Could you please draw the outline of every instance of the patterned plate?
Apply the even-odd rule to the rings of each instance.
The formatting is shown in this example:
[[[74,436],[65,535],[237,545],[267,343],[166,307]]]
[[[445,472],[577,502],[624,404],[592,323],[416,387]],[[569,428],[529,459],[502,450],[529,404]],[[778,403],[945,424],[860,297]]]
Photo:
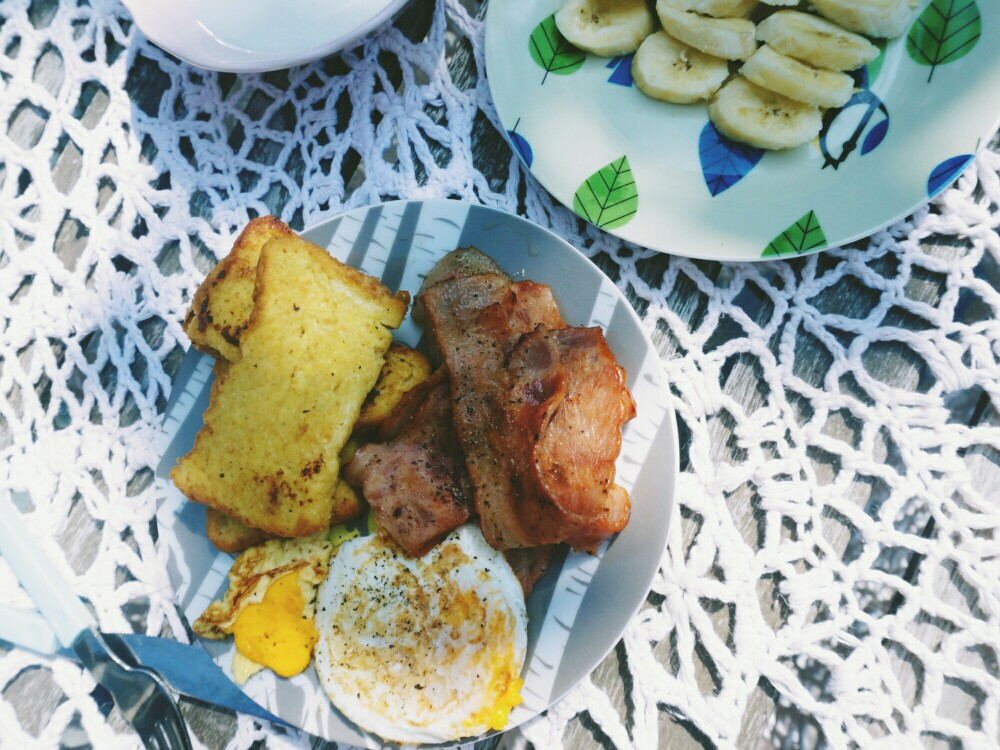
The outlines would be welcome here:
[[[595,556],[571,553],[553,563],[528,600],[529,634],[522,705],[512,713],[508,728],[528,720],[552,704],[595,667],[611,649],[646,596],[665,545],[679,460],[675,416],[665,398],[667,389],[658,356],[633,309],[614,284],[584,256],[558,237],[520,218],[495,210],[452,201],[409,201],[355,210],[303,233],[306,238],[328,249],[333,256],[380,279],[391,288],[416,292],[425,274],[447,251],[470,244],[493,256],[511,276],[549,283],[568,323],[603,327],[611,347],[628,374],[628,382],[637,403],[638,416],[625,427],[617,480],[632,494],[633,508],[630,525]],[[159,537],[178,602],[190,623],[224,590],[232,556],[218,552],[204,536],[204,507],[186,500],[166,478],[175,461],[192,447],[210,396],[212,360],[191,350],[181,366],[165,416],[161,460],[156,473]],[[311,669],[291,679],[281,679],[266,670],[248,681],[245,691],[270,711],[290,723],[329,740],[373,747],[382,745],[347,720],[331,706]],[[231,642],[200,641],[230,676]],[[408,315],[395,337],[405,343],[416,346],[423,331]]]
[[[907,34],[885,44],[879,58],[854,73],[859,88],[844,108],[827,110],[819,138],[790,152],[767,152],[728,141],[709,123],[705,104],[675,105],[648,99],[633,85],[630,56],[602,59],[573,48],[558,32],[552,16],[564,0],[506,0],[489,4],[486,29],[486,69],[499,117],[516,152],[545,188],[587,221],[627,240],[670,253],[715,260],[753,260],[808,253],[854,241],[906,216],[954,180],[996,129],[1000,112],[1000,44],[1000,4],[992,0],[922,0]]]

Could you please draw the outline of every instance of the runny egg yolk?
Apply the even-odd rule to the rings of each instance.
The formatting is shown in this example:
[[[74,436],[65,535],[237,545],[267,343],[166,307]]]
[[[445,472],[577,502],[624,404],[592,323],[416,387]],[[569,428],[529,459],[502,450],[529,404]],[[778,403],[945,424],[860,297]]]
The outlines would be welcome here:
[[[298,581],[298,572],[294,571],[280,577],[269,586],[261,602],[248,605],[239,615],[232,629],[237,650],[252,661],[269,668],[282,677],[289,677],[304,671],[309,664],[314,646],[318,640],[318,634],[311,620],[303,615],[304,604]]]
[[[488,730],[501,730],[506,727],[511,710],[522,702],[521,689],[524,683],[522,679],[511,674],[509,666],[513,658],[512,649],[508,649],[507,658],[495,663],[489,692],[497,697],[492,705],[486,706],[466,721],[466,725],[470,727],[479,727],[485,724]]]

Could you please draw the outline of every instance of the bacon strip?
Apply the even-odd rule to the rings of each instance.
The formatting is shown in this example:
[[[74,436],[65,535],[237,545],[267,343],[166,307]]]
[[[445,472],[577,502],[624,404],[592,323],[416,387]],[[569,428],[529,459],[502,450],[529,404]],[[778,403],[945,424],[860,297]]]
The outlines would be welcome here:
[[[514,283],[502,273],[474,271],[464,276],[452,266],[447,274],[423,290],[420,299],[435,342],[450,376],[456,434],[464,452],[483,534],[497,550],[567,542],[577,549],[591,549],[627,523],[630,508],[627,493],[614,483],[614,464],[621,447],[621,426],[635,415],[635,405],[625,385],[624,375],[599,329],[568,329],[547,286],[528,281]]]
[[[635,416],[635,404],[625,384],[625,370],[617,363],[600,328],[565,328],[547,331],[540,328],[522,338],[509,357],[510,396],[507,411],[509,423],[518,428],[507,433],[512,455],[517,457],[524,513],[530,514],[533,524],[559,528],[558,534],[576,548],[592,549],[610,534],[622,530],[629,519],[630,502],[626,491],[614,484],[616,460],[621,450],[621,426]]]
[[[380,526],[409,554],[420,557],[450,531],[466,522],[470,516],[471,490],[454,432],[448,384],[442,379],[428,391],[422,403],[396,437],[387,443],[372,443],[361,447],[344,470],[344,477],[349,483],[359,486],[375,512]]]
[[[433,285],[422,294],[422,301],[433,337],[449,371],[456,431],[465,454],[467,467],[474,488],[475,504],[484,536],[497,549],[538,545],[533,535],[521,525],[517,508],[517,490],[512,481],[503,429],[507,396],[506,356],[522,335],[540,324],[561,325],[562,321],[548,287],[530,282],[511,283],[503,274],[486,273],[462,278],[449,279]]]
[[[527,548],[513,548],[504,552],[505,557],[522,587],[525,599],[529,596],[534,586],[546,573],[554,550],[554,546],[538,546]]]

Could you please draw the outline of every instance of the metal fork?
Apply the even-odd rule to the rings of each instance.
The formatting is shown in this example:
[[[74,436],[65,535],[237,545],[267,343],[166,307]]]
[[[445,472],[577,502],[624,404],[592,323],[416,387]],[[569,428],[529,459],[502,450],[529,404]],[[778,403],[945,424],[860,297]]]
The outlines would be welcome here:
[[[167,686],[156,672],[133,662],[127,647],[114,635],[100,633],[93,629],[87,629],[80,634],[71,647],[99,683],[107,689],[122,715],[136,730],[146,747],[152,750],[191,750],[191,744],[184,720]]]
[[[191,742],[183,719],[170,691],[156,673],[135,663],[127,646],[114,636],[98,633],[94,619],[81,600],[72,593],[70,585],[54,567],[25,526],[18,510],[7,494],[0,494],[0,554],[7,562],[62,645],[72,649],[101,685],[105,687],[124,717],[136,730],[145,746],[151,750],[191,750]]]

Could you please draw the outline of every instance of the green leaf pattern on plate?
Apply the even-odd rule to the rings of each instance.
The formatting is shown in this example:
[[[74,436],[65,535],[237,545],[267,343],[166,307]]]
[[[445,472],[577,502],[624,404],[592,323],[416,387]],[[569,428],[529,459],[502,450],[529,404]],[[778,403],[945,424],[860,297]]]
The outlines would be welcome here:
[[[579,69],[585,61],[586,53],[571,45],[562,35],[557,28],[553,14],[546,18],[535,27],[530,36],[528,45],[530,54],[535,63],[546,71],[542,81],[544,83],[549,73],[561,75],[568,75]]]
[[[981,16],[976,0],[933,0],[914,22],[907,36],[906,48],[909,55],[916,63],[931,67],[928,83],[938,66],[953,62],[967,54],[976,44],[981,34]]]
[[[586,179],[574,195],[573,210],[581,217],[600,228],[606,230],[622,226],[631,220],[638,208],[638,192],[627,157],[623,156],[609,163]]]
[[[797,255],[826,246],[827,240],[815,212],[811,210],[773,239],[764,251],[761,257],[779,257],[789,255]]]

